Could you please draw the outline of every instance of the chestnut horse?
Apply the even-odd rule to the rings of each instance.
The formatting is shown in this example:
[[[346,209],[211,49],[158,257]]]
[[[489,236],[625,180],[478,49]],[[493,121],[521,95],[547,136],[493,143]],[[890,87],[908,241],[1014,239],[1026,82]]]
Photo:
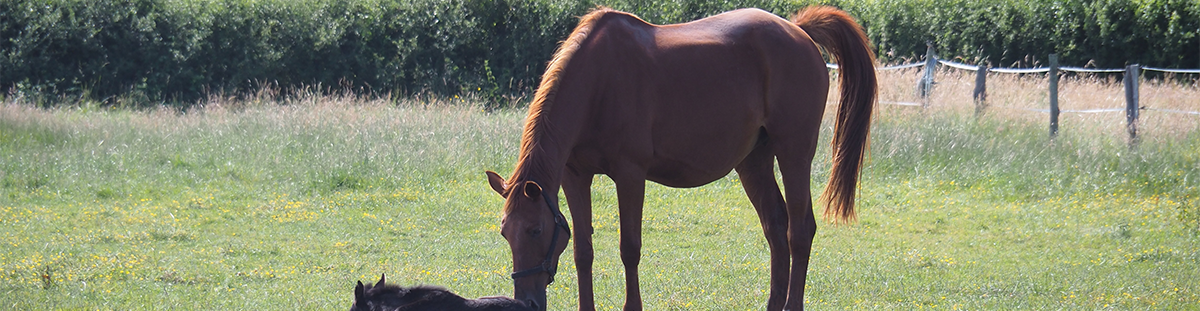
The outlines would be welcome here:
[[[837,222],[851,221],[858,173],[865,152],[876,91],[874,57],[862,28],[845,13],[830,7],[809,7],[789,21],[759,9],[737,10],[683,24],[656,26],[630,14],[602,8],[585,15],[554,56],[542,78],[526,118],[516,167],[508,180],[487,171],[490,186],[505,198],[501,230],[513,253],[514,297],[539,310],[546,310],[546,287],[554,280],[558,260],[571,233],[558,204],[558,189],[564,192],[576,231],[574,253],[578,276],[579,310],[594,310],[592,271],[593,265],[591,183],[595,174],[606,174],[614,182],[618,196],[620,231],[620,255],[626,271],[625,311],[642,309],[638,277],[645,180],[673,187],[699,187],[736,171],[759,217],[770,252],[770,289],[767,310],[802,310],[805,279],[816,226],[810,193],[810,174],[830,83],[819,45],[839,63],[841,93],[832,142],[832,172],[823,197],[826,219]],[[776,160],[786,193],[781,193],[774,176]]]

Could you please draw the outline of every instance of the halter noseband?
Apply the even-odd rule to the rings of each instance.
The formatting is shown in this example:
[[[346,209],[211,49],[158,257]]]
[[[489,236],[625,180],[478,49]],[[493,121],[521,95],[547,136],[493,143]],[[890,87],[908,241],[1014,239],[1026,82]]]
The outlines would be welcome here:
[[[547,272],[551,278],[548,284],[553,282],[557,269],[557,261],[552,260],[553,255],[553,251],[557,244],[560,234],[559,226],[560,227],[570,233],[570,229],[566,222],[564,215],[558,207],[557,202],[550,200],[550,195],[548,191],[542,191],[542,197],[553,214],[556,227],[552,235],[550,246],[542,263],[537,266],[523,270],[514,272],[510,275],[514,280],[519,278],[528,276],[543,272]]]

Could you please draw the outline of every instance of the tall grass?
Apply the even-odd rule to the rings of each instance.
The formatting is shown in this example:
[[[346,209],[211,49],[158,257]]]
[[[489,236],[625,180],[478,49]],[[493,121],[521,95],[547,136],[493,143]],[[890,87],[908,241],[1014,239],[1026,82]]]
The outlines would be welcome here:
[[[448,104],[454,98],[431,102],[406,102],[401,108],[383,100],[367,101],[351,97],[302,97],[281,102],[231,103],[216,99],[205,107],[184,112],[168,109],[144,111],[110,110],[86,112],[69,108],[42,110],[11,102],[0,107],[0,155],[2,235],[6,251],[0,253],[1,305],[18,309],[29,307],[88,308],[103,306],[140,309],[155,306],[193,309],[302,308],[344,308],[341,286],[385,272],[390,274],[470,268],[491,271],[507,267],[494,237],[494,216],[471,186],[484,169],[498,167],[516,154],[497,147],[515,144],[519,129],[515,110],[486,114],[467,104]],[[433,241],[465,239],[490,241],[495,254],[476,264],[458,263],[449,253],[471,256],[474,243],[462,243],[459,249]],[[490,282],[488,294],[504,294],[504,282]],[[411,262],[454,262],[454,266],[418,267]],[[380,269],[395,257],[397,267]],[[459,233],[473,229],[475,237]]]
[[[1143,110],[1137,124],[1139,131],[1139,144],[1130,148],[1124,111],[1094,112],[1070,112],[1110,108],[1123,109],[1125,105],[1122,85],[1110,76],[1069,76],[1060,83],[1060,108],[1067,112],[1061,113],[1058,138],[1049,138],[1049,114],[1040,110],[1048,109],[1048,84],[1044,75],[1019,76],[992,74],[988,81],[989,98],[981,115],[974,115],[976,107],[970,96],[974,83],[974,73],[943,71],[939,73],[939,82],[927,102],[928,108],[893,106],[887,102],[922,102],[915,95],[917,73],[912,71],[881,72],[881,80],[892,82],[881,88],[882,109],[879,121],[884,128],[905,129],[899,132],[877,132],[876,141],[883,141],[888,150],[877,150],[888,162],[895,154],[920,156],[923,160],[904,159],[912,163],[932,163],[971,169],[955,174],[1014,175],[1003,180],[1024,179],[1050,194],[1063,194],[1095,189],[1114,189],[1146,191],[1157,193],[1184,193],[1196,191],[1183,173],[1194,171],[1197,132],[1200,128],[1200,116],[1156,110]],[[1195,84],[1188,85],[1154,79],[1141,87],[1142,107],[1183,111],[1200,111],[1200,105],[1186,101],[1197,93]],[[1134,183],[1152,183],[1153,187],[1129,186]],[[1063,184],[1052,186],[1040,184],[1054,180]],[[905,148],[917,148],[916,152],[904,152]],[[896,165],[908,170],[912,164]],[[913,123],[914,118],[930,121]],[[904,126],[888,126],[893,121]],[[987,170],[978,169],[989,165],[995,166]],[[888,144],[889,140],[906,144]]]
[[[13,309],[251,309],[344,309],[355,280],[375,280],[381,272],[400,284],[440,284],[466,296],[510,294],[511,255],[497,228],[501,201],[485,184],[482,171],[512,169],[523,111],[484,109],[491,106],[474,98],[371,99],[311,94],[243,99],[211,98],[195,109],[111,110],[84,105],[45,109],[11,101],[0,104],[0,308]],[[816,240],[808,284],[810,306],[865,309],[961,308],[1186,309],[1200,305],[1195,263],[1200,256],[1200,134],[1195,117],[1145,114],[1142,142],[1131,150],[1123,139],[1123,115],[1064,115],[1059,137],[1049,140],[1043,113],[1011,109],[1040,106],[1039,77],[992,78],[991,108],[977,118],[964,90],[971,79],[948,73],[940,78],[929,108],[881,105],[874,124],[872,153],[863,172],[859,224],[821,227]],[[647,189],[642,283],[648,309],[699,310],[762,309],[767,297],[767,252],[755,214],[733,174],[699,189],[674,189],[652,184]],[[599,176],[594,187],[597,301],[601,309],[618,309],[623,300],[623,273],[617,253],[616,197],[610,180]],[[1108,81],[1064,81],[1064,109],[1085,104],[1105,107],[1109,90],[1120,91]],[[574,307],[575,276],[568,251],[558,281],[550,287],[550,305],[565,309]],[[881,99],[913,102],[914,73],[883,73]],[[1196,87],[1148,83],[1142,93],[1167,98],[1196,95]],[[820,150],[813,178],[819,188],[828,170],[827,150]],[[1147,103],[1188,109],[1186,101]]]

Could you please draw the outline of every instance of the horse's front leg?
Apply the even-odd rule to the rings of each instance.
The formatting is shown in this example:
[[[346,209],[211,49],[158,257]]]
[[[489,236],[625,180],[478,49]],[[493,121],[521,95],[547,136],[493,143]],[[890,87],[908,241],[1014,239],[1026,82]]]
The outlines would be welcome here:
[[[592,269],[594,258],[592,239],[593,230],[592,223],[592,209],[590,195],[591,186],[593,178],[593,174],[577,174],[568,169],[564,174],[562,188],[567,200],[572,219],[574,230],[573,234],[574,240],[574,255],[578,279],[578,310],[583,311],[595,310],[593,287]]]
[[[638,273],[641,251],[641,232],[645,185],[645,173],[614,176],[610,175],[616,187],[618,197],[620,229],[620,240],[619,245],[621,256],[626,272],[626,298],[624,310],[642,310],[643,306],[640,291]]]

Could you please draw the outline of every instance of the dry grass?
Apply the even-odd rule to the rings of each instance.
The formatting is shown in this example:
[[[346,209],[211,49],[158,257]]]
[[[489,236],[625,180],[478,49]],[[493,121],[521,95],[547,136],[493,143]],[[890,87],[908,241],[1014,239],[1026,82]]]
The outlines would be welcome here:
[[[1075,112],[1081,110],[1122,109],[1126,106],[1120,74],[1066,74],[1060,79],[1059,96],[1060,109],[1064,111],[1060,116],[1060,133],[1097,133],[1118,138],[1126,137],[1124,111],[1100,112]],[[1030,74],[1026,75],[991,73],[987,81],[988,99],[984,117],[1001,118],[1016,121],[1045,124],[1048,128],[1049,113],[1034,110],[1047,110],[1049,105],[1048,79],[1046,74]],[[956,69],[944,69],[938,71],[935,77],[936,84],[928,101],[929,113],[951,112],[973,114],[975,110],[971,94],[975,86],[975,73]],[[1143,79],[1140,88],[1140,105],[1147,108],[1199,112],[1200,108],[1200,88],[1194,79],[1187,82],[1160,79],[1148,80]],[[898,106],[888,104],[895,102],[922,103],[916,94],[916,86],[922,69],[879,71],[881,112],[920,109],[915,107]],[[1139,135],[1174,139],[1200,128],[1200,115],[1169,112],[1158,110],[1141,110],[1139,122]]]

